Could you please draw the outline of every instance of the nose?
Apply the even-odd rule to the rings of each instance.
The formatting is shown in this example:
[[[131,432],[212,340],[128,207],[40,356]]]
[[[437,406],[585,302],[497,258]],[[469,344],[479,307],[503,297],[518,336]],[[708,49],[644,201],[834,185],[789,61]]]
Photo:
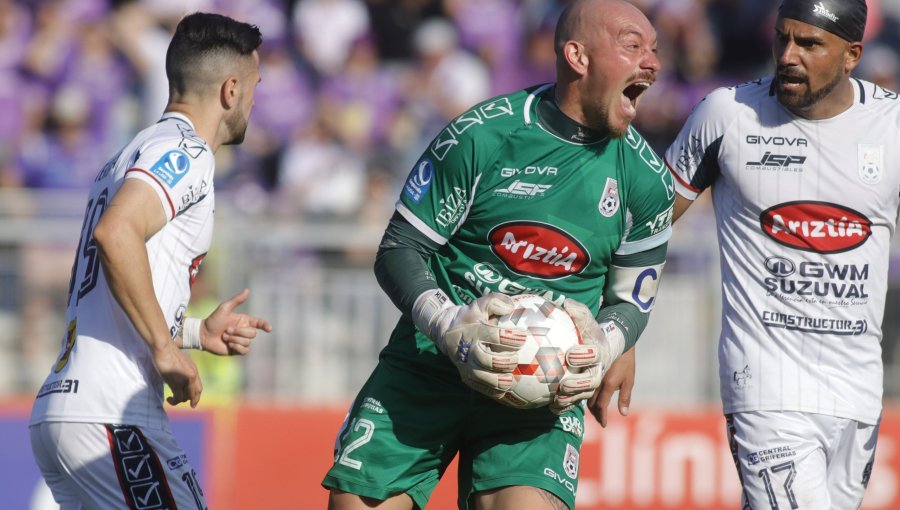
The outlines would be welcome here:
[[[774,48],[776,61],[778,65],[783,66],[797,65],[798,62],[797,57],[797,45],[791,40],[776,44]]]
[[[649,69],[655,72],[659,72],[661,68],[661,63],[659,59],[657,54],[653,51],[646,51],[641,63],[641,67],[644,69]]]

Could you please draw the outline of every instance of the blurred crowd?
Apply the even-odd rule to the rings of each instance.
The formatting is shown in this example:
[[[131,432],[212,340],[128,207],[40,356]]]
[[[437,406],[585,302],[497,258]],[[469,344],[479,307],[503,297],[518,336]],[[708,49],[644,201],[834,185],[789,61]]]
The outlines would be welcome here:
[[[186,13],[200,10],[222,13],[260,26],[265,40],[260,52],[262,78],[245,143],[217,152],[217,195],[244,214],[301,221],[338,220],[384,228],[409,168],[441,126],[473,104],[487,97],[554,80],[553,27],[567,0],[0,0],[0,188],[85,191],[104,162],[140,129],[159,120],[168,95],[164,64],[167,45],[177,22]],[[636,125],[657,151],[663,153],[692,108],[709,90],[770,74],[772,26],[779,0],[632,0],[651,18],[658,32],[662,74],[641,100]],[[29,393],[43,376],[56,351],[72,247],[28,243],[0,247],[0,333],[0,379],[0,394],[11,385]],[[900,70],[900,0],[870,0],[865,52],[857,75],[896,91]],[[886,324],[886,358],[900,357],[900,320],[889,314]],[[708,255],[670,253],[669,268],[709,266]],[[686,221],[710,221],[705,215],[695,214]]]
[[[223,13],[261,26],[265,39],[261,52],[262,79],[246,143],[220,153],[217,186],[247,212],[306,217],[382,218],[393,204],[398,184],[428,140],[449,120],[477,100],[554,79],[553,31],[563,0],[0,0],[0,187],[78,189],[87,187],[101,164],[139,129],[157,120],[168,97],[163,61],[172,29],[185,12],[203,10]],[[778,0],[637,0],[657,27],[664,72],[643,99],[636,124],[659,152],[663,151],[695,103],[712,88],[751,79],[769,72],[771,27]],[[896,49],[900,47],[900,0],[871,1],[867,45],[860,74],[894,88],[900,69]]]

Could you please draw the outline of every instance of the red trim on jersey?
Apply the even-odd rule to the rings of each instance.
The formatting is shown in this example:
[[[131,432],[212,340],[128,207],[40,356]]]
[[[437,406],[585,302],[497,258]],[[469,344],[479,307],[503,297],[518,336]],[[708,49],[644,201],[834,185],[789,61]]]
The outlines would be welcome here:
[[[687,182],[673,169],[665,158],[663,158],[665,164],[668,169],[675,179],[682,185],[686,188],[698,194],[702,192],[702,190],[696,188]]]
[[[170,197],[162,183],[151,173],[141,168],[137,167],[133,167],[125,172],[127,176],[127,174],[133,171],[137,171],[150,176],[153,181],[162,189],[163,193],[166,198],[171,211],[171,215],[170,220],[175,219],[176,213],[173,202],[172,202]]]

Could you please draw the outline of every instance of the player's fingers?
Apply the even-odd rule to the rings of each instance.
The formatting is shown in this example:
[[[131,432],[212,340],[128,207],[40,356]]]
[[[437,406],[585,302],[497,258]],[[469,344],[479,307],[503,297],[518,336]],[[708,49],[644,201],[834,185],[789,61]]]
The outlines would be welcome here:
[[[175,406],[186,400],[184,396],[184,389],[180,386],[169,386],[172,391],[172,395],[167,398],[167,401],[170,405]]]
[[[230,353],[240,355],[246,355],[250,350],[248,345],[244,345],[234,342],[228,342],[227,345]]]
[[[487,394],[496,396],[501,395],[510,389],[515,381],[511,373],[498,373],[475,369],[471,371],[466,378],[470,383],[471,388],[473,384],[482,388],[487,389]]]
[[[239,327],[235,328],[228,328],[223,335],[223,339],[227,341],[240,341],[245,344],[249,344],[251,340],[257,336],[257,329],[252,327]]]
[[[229,312],[245,302],[249,297],[249,288],[244,288],[241,292],[235,295],[223,304],[224,309]]]
[[[498,316],[507,315],[513,312],[515,305],[511,298],[505,294],[497,293],[490,293],[486,298],[483,307],[488,316]]]
[[[497,328],[497,342],[502,346],[511,348],[517,350],[521,348],[525,343],[527,339],[527,331],[519,328]]]
[[[629,412],[629,408],[632,396],[633,382],[629,385],[627,381],[620,388],[617,404],[620,415],[627,416]]]
[[[202,391],[202,384],[198,377],[193,385],[192,383],[189,388],[190,402],[191,408],[196,408],[200,400],[201,395]]]
[[[566,352],[566,361],[569,367],[577,369],[600,364],[601,359],[601,353],[600,346],[595,344],[581,344],[570,347]]]
[[[268,333],[273,330],[272,324],[263,319],[256,317],[252,316],[248,316],[248,322],[249,326],[255,329],[264,331]]]
[[[608,407],[611,401],[613,393],[618,389],[615,385],[607,384],[602,384],[598,393],[596,404],[592,409],[593,413],[598,420],[602,427],[606,428],[608,416]]]
[[[595,367],[591,367],[580,373],[570,373],[563,377],[557,390],[557,394],[561,396],[581,395],[587,392],[588,394],[581,398],[586,398],[590,397],[600,384],[599,370]]]
[[[475,365],[482,368],[491,373],[511,373],[517,367],[518,361],[518,353],[514,351],[506,352],[498,352],[491,349],[488,345],[481,342],[476,342],[470,352],[470,362],[474,361]]]

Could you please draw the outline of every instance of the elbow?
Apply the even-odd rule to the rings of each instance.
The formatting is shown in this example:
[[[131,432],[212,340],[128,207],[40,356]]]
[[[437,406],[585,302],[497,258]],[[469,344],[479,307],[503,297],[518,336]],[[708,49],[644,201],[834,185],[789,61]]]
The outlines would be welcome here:
[[[105,215],[104,215],[94,227],[92,231],[92,235],[93,241],[102,256],[105,257],[109,254],[115,244],[120,243],[127,237],[127,230],[124,225]]]

